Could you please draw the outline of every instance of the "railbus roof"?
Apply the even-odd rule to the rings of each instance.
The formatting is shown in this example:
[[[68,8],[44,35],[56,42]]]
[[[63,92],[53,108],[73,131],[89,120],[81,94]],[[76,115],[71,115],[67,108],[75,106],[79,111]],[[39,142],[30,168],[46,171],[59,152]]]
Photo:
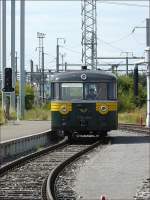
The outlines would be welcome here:
[[[114,74],[99,70],[81,70],[79,71],[67,71],[59,73],[56,73],[51,76],[51,81],[54,82],[93,82],[110,81],[116,81],[116,76]]]

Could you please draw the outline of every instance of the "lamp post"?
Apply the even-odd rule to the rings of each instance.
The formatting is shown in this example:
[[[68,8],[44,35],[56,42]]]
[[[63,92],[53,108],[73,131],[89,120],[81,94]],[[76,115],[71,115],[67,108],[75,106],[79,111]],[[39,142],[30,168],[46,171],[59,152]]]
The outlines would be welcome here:
[[[44,103],[44,50],[43,39],[45,38],[46,34],[38,32],[37,33],[37,37],[39,40],[39,48],[38,46],[39,50],[39,70],[41,67],[41,70],[40,70],[42,74],[41,73],[40,83],[40,96],[42,96],[42,102]],[[42,91],[41,90],[41,81],[42,83]],[[40,66],[41,65],[43,66]],[[41,94],[42,93],[42,95]]]

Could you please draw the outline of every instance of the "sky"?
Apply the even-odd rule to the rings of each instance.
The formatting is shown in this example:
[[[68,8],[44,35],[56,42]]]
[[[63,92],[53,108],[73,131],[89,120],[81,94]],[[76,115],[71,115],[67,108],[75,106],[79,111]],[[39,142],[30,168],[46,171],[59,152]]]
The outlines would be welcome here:
[[[34,65],[38,64],[38,51],[37,49],[38,45],[37,32],[41,32],[46,34],[44,41],[45,61],[45,69],[54,69],[56,60],[56,38],[65,38],[66,42],[65,45],[62,40],[59,41],[60,47],[60,53],[65,54],[64,61],[71,63],[81,63],[81,37],[82,33],[81,28],[81,1],[43,1],[28,1],[25,2],[25,11],[26,15],[25,20],[25,46],[26,50],[25,55],[25,61],[26,69],[29,70],[30,59],[34,60]],[[115,56],[126,55],[121,52],[133,52],[134,56],[144,56],[144,50],[146,46],[146,18],[148,18],[148,1],[112,1],[108,1],[97,1],[97,25],[98,47],[98,56]],[[7,3],[7,66],[10,67],[10,32],[11,18],[10,1],[8,0]],[[16,7],[16,50],[18,53],[18,64],[20,59],[19,52],[19,36],[20,2],[17,0]],[[133,32],[134,27],[139,27]],[[105,61],[107,64],[109,61]]]

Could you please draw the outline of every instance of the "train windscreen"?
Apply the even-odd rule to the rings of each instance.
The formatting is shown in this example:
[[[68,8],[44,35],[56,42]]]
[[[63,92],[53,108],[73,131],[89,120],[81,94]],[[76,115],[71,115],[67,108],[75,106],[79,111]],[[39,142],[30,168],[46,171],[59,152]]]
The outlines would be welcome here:
[[[83,99],[83,84],[81,83],[62,83],[61,86],[61,99],[64,100],[70,100],[79,99]]]
[[[87,83],[62,83],[60,89],[61,87],[61,99],[64,100],[84,100],[82,99],[89,100],[115,100],[116,98],[116,84],[111,82],[111,83],[98,82],[96,83],[89,83],[85,82]]]

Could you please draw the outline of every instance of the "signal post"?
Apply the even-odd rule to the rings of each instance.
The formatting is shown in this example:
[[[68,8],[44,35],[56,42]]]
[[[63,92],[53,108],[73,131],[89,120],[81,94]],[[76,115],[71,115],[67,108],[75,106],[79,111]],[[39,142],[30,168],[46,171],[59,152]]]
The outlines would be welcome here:
[[[14,88],[12,86],[12,68],[5,68],[4,75],[5,79],[4,77],[4,88],[2,89],[4,94],[5,94],[5,111],[6,119],[9,119],[9,114],[11,99],[11,95],[14,90]]]

